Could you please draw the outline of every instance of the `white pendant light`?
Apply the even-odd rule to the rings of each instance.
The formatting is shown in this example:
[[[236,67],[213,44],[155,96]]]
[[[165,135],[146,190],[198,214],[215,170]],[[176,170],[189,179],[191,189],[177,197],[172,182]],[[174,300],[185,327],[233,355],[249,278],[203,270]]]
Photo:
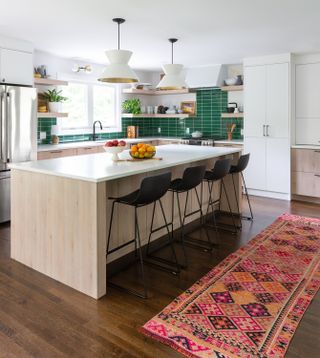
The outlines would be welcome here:
[[[168,90],[172,90],[183,89],[188,87],[185,81],[185,77],[183,73],[183,65],[179,64],[174,64],[173,61],[173,47],[174,43],[178,41],[178,40],[174,38],[170,38],[169,41],[170,42],[172,47],[171,50],[171,64],[163,65],[163,69],[165,73],[164,77],[161,80],[157,86],[158,89]]]
[[[118,24],[118,49],[106,51],[106,55],[108,58],[110,63],[104,70],[101,76],[98,80],[102,82],[115,83],[129,83],[138,82],[139,80],[137,76],[133,70],[129,67],[128,63],[133,52],[129,51],[120,49],[120,25],[125,22],[125,19],[119,18],[115,18],[112,20]]]

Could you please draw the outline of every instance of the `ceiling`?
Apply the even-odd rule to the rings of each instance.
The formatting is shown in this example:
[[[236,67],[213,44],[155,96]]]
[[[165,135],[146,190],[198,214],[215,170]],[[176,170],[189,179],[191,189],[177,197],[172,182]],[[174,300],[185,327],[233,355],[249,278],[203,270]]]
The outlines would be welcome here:
[[[143,0],[56,0],[52,2],[40,0],[0,0],[6,6],[1,6],[0,19],[0,34],[31,41],[37,49],[63,57],[87,59],[99,63],[107,62],[103,50],[116,48],[116,24],[112,22],[112,17],[123,17],[127,20],[122,26],[122,48],[134,51],[130,64],[136,69],[159,69],[163,63],[170,62],[170,45],[166,39],[176,36],[179,40],[175,47],[175,63],[183,63],[186,67],[218,63],[240,63],[243,57],[289,52],[313,52],[320,51],[320,0],[163,0],[159,1]]]

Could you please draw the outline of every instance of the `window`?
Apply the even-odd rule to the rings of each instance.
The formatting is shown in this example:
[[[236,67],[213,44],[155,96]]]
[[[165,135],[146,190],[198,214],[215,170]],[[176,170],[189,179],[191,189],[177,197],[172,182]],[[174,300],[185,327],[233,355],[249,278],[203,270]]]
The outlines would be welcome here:
[[[62,130],[62,134],[77,134],[88,133],[92,131],[93,122],[97,120],[101,121],[105,132],[110,132],[121,131],[121,118],[119,104],[120,90],[115,86],[111,86],[88,83],[76,82],[69,82],[69,86],[63,87],[62,95],[69,99],[62,104],[62,111],[68,113],[68,118],[59,120],[59,124]]]

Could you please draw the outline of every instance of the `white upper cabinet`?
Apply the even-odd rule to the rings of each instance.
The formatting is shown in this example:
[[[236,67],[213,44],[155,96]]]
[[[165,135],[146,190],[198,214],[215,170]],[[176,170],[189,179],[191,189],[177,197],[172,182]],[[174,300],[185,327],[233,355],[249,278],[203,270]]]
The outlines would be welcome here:
[[[262,66],[257,66],[245,67],[244,71],[245,87],[244,97],[245,109],[245,117],[244,126],[245,136],[254,137],[259,137],[263,136],[263,127],[266,121],[266,66]]]
[[[296,64],[295,69],[295,98],[296,106],[295,110],[296,130],[296,144],[313,144],[320,145],[320,107],[319,103],[320,95],[320,62]]]
[[[32,53],[25,52],[14,50],[4,49],[0,49],[0,83],[6,84],[26,85],[33,86],[33,57]]]
[[[289,66],[287,62],[282,64],[274,64],[266,66],[266,77],[267,81],[266,88],[266,115],[267,135],[274,138],[289,138]]]

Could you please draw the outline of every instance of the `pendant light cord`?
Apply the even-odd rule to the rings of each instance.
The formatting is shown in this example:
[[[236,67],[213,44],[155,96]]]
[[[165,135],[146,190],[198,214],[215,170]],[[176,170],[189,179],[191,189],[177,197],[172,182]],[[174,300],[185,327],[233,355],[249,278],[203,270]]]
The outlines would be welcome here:
[[[118,50],[120,50],[120,22],[118,22]]]

